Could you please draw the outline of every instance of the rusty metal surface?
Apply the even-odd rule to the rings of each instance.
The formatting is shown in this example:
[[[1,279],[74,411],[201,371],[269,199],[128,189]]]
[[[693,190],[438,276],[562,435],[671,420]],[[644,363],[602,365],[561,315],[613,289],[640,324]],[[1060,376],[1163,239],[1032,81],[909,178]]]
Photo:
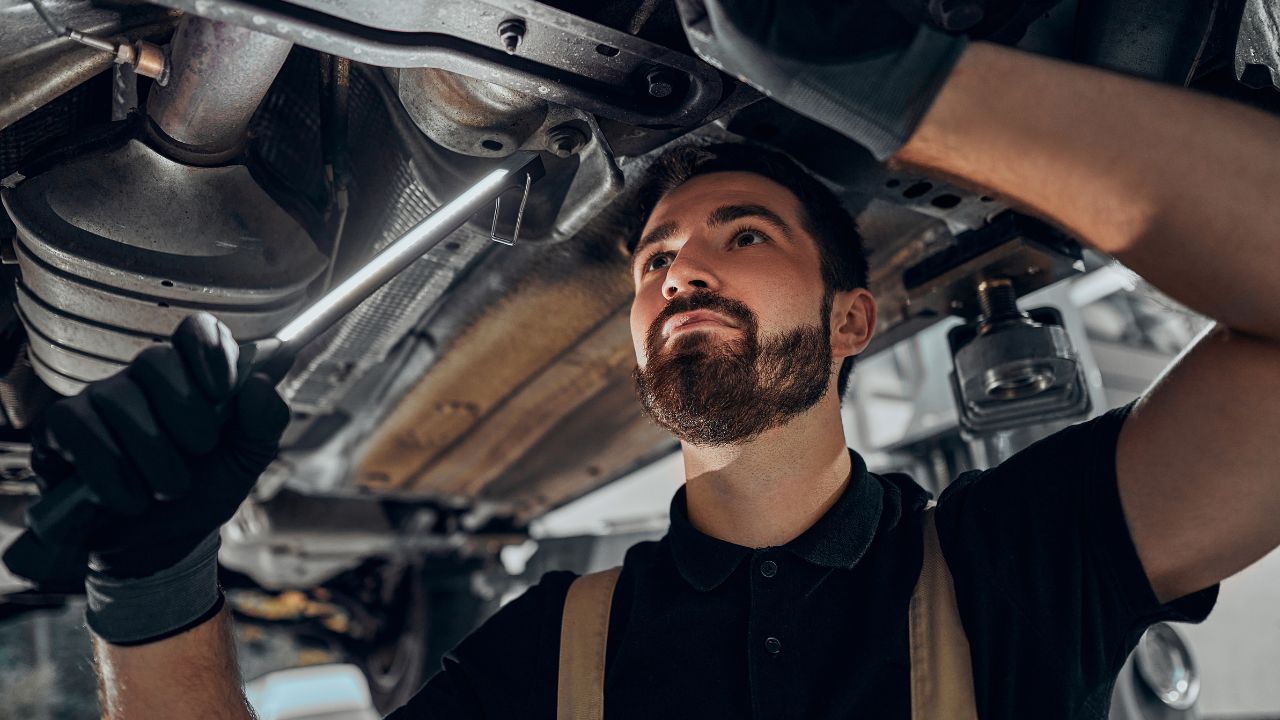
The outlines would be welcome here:
[[[30,2],[12,0],[0,5],[0,129],[5,128],[111,66],[113,61],[110,53],[89,48],[66,38],[56,37],[39,17]],[[45,5],[64,23],[82,31],[104,36],[132,39],[160,37],[172,29],[177,15],[171,10],[149,6],[114,8],[97,7],[86,0],[67,1],[46,1]]]
[[[341,280],[370,256],[421,220],[457,190],[451,172],[403,114],[387,112],[399,105],[379,71],[362,68],[350,76],[351,109],[347,131],[353,187],[351,209],[345,231],[351,239],[343,244],[336,263],[335,280]],[[282,388],[295,409],[313,414],[330,412],[361,377],[384,361],[449,289],[459,275],[490,250],[491,242],[472,224],[455,231],[449,242],[436,246],[362,304],[304,353]],[[272,121],[268,127],[280,127],[309,118],[310,109],[300,101],[273,94],[268,99]],[[284,153],[286,144],[296,139],[291,132],[276,135],[261,150]],[[456,170],[464,179],[478,177],[493,160],[474,160],[475,164]]]
[[[143,76],[167,82],[169,66],[167,57],[164,50],[155,44],[144,42],[138,42],[133,45],[134,58],[133,63],[136,67],[136,73]]]
[[[357,472],[357,483],[369,489],[450,497],[469,498],[481,489],[468,476],[498,477],[515,458],[461,471],[456,461],[435,473],[435,467],[478,426],[486,423],[516,395],[561,361],[576,354],[586,360],[581,371],[587,375],[605,370],[609,362],[618,362],[617,337],[592,334],[629,302],[630,289],[620,255],[616,262],[586,267],[566,277],[543,278],[536,275],[489,307],[452,342],[435,365],[408,393],[368,442]],[[551,398],[541,417],[531,418],[518,432],[536,437],[582,402],[582,397],[570,391]],[[547,386],[529,389],[534,393],[544,393]],[[557,381],[554,374],[545,377],[553,386]],[[611,338],[601,346],[594,345],[602,338]],[[510,441],[519,445],[523,440],[513,437]]]
[[[559,168],[561,175],[573,175],[570,183],[556,203],[559,207],[549,233],[527,232],[528,239],[561,242],[575,235],[623,190],[624,179],[613,152],[595,117],[580,110],[557,105],[499,86],[439,69],[404,69],[395,74],[397,94],[406,113],[435,144],[463,155],[482,157],[504,157],[518,150],[542,151],[577,164]],[[534,206],[548,205],[546,194],[560,189],[546,182],[534,198]]]
[[[249,122],[293,46],[289,41],[244,28],[195,17],[186,17],[180,22],[171,47],[171,76],[167,85],[154,87],[148,99],[147,110],[154,123],[170,138],[202,154],[217,155],[241,145]]]
[[[107,53],[80,46],[67,41],[67,45],[49,53],[49,58],[39,63],[41,70],[7,70],[0,73],[0,94],[9,100],[0,107],[0,129],[8,126],[89,79],[112,66],[112,57]]]
[[[724,98],[725,84],[719,71],[691,56],[539,3],[526,0],[453,0],[410,7],[394,2],[315,2],[290,5],[252,0],[164,0],[163,4],[199,16],[260,30],[303,46],[374,65],[397,68],[424,67],[439,68],[500,85],[562,105],[635,125],[693,127],[708,121]],[[509,55],[497,30],[502,20],[515,16],[525,21],[527,30],[516,55]],[[659,97],[651,93],[645,78],[655,68],[662,68],[678,79],[672,93]],[[382,24],[393,23],[394,31],[374,25],[376,14]]]
[[[1020,294],[1028,293],[1084,271],[1076,247],[1041,223],[1028,217],[1006,212],[988,226],[954,236],[942,228],[925,226],[922,231],[904,235],[905,242],[881,248],[887,253],[870,257],[871,274],[869,288],[877,298],[879,313],[877,332],[862,357],[872,356],[952,315],[969,316],[976,314],[976,285],[984,277],[1001,276],[1013,279]]]
[[[542,125],[547,115],[548,104],[545,100],[485,81],[434,68],[402,69],[398,74],[397,91],[401,102],[421,131],[438,144],[452,151],[476,156],[501,156],[509,154],[524,145]]]
[[[480,499],[493,502],[502,501],[509,507],[517,523],[526,523],[553,509],[603,486],[676,450],[679,445],[669,433],[656,425],[645,415],[635,396],[630,369],[628,365],[612,369],[601,389],[584,400],[575,411],[560,418],[545,431],[540,441],[483,488]]]
[[[245,167],[199,168],[180,165],[133,139],[121,147],[75,159],[4,191],[3,202],[18,231],[14,246],[21,272],[17,305],[31,338],[32,361],[43,380],[64,394],[76,393],[84,383],[115,373],[140,350],[169,335],[184,316],[201,309],[219,315],[242,341],[268,335],[286,321],[304,300],[308,283],[323,269],[324,260],[303,229],[258,186]]]
[[[504,476],[520,457],[544,440],[553,423],[565,416],[578,411],[612,379],[629,377],[635,362],[630,337],[627,306],[623,306],[565,350],[552,362],[527,379],[472,426],[466,436],[458,439],[433,459],[421,474],[432,490],[448,495],[478,497],[490,484]]]

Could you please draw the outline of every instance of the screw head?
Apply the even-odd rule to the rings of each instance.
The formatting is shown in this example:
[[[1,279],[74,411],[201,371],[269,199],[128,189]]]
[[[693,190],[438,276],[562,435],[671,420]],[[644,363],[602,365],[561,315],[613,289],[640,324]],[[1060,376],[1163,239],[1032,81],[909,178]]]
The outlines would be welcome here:
[[[674,78],[671,72],[664,69],[655,69],[648,72],[645,77],[647,84],[648,93],[655,98],[665,98],[671,95],[675,88],[675,83]]]
[[[500,23],[498,27],[498,34],[507,53],[514,55],[518,48],[526,31],[526,27],[523,20],[516,18],[511,18]]]
[[[549,131],[547,137],[547,146],[550,152],[561,158],[566,158],[578,152],[587,143],[587,137],[581,130],[570,125],[555,127]]]

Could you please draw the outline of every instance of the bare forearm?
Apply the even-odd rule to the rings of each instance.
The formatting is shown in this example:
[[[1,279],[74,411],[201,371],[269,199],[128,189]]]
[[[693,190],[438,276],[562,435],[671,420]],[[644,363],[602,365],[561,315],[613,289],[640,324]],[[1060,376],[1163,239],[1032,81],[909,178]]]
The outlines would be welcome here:
[[[1273,469],[1280,464],[1280,445],[1274,441],[1280,424],[1280,406],[1273,391],[1280,376],[1280,345],[1243,336],[1216,325],[1201,335],[1165,372],[1126,421],[1117,446],[1116,468],[1119,493],[1132,538],[1152,586],[1163,602],[1214,584],[1241,570],[1280,544],[1280,487]]]
[[[1126,421],[1116,452],[1117,483],[1132,536],[1154,590],[1165,601],[1210,585],[1248,565],[1280,542],[1274,519],[1280,500],[1274,469],[1280,458],[1274,440],[1280,419],[1272,389],[1280,375],[1280,204],[1273,199],[1280,186],[1280,120],[1252,109],[1196,93],[983,44],[969,47],[911,140],[894,159],[991,190],[1051,220],[1098,249],[1115,256],[1170,295],[1220,322],[1176,362]]]
[[[216,617],[190,630],[165,640],[134,647],[115,646],[94,637],[95,654],[103,716],[106,720],[131,720],[144,718],[173,717],[208,718],[212,720],[252,720],[254,716],[244,697],[232,639],[228,612],[225,608]]]
[[[893,160],[996,192],[1053,221],[1103,252],[1112,254],[1176,299],[1232,328],[1265,338],[1280,340],[1280,204],[1274,201],[1280,182],[1280,120],[1250,108],[1191,92],[980,43],[968,48],[917,131]]]

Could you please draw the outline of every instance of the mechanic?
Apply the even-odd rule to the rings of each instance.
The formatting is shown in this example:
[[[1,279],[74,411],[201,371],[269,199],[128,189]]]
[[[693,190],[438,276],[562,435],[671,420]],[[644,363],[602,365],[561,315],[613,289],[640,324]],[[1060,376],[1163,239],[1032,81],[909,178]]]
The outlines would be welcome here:
[[[687,482],[672,501],[670,534],[629,550],[609,610],[603,699],[610,717],[912,717],[908,614],[930,523],[936,524],[971,659],[971,701],[983,719],[1105,717],[1114,677],[1145,626],[1160,620],[1202,620],[1213,605],[1217,584],[1280,545],[1280,401],[1280,202],[1280,119],[1223,100],[929,31],[874,2],[775,16],[773,3],[711,3],[681,7],[694,47],[796,110],[844,132],[883,159],[994,192],[1122,261],[1178,301],[1216,320],[1139,401],[1051,435],[989,471],[964,475],[947,489],[927,521],[925,492],[903,476],[875,476],[845,443],[839,403],[853,360],[872,338],[877,313],[855,227],[828,191],[785,158],[727,145],[680,150],[658,161],[641,197],[644,226],[634,243],[632,327],[640,399],[652,417],[681,440]],[[182,324],[171,348],[149,349],[126,371],[52,407],[36,446],[35,469],[53,483],[74,469],[110,509],[131,513],[109,544],[90,547],[87,622],[94,633],[104,712],[111,718],[249,718],[215,574],[217,532],[270,459],[288,412],[267,381],[258,377],[233,394],[234,341],[206,316]],[[574,575],[553,572],[458,645],[434,679],[394,718],[555,717],[563,608]],[[812,47],[840,27],[843,48]],[[51,560],[77,554],[51,546]]]

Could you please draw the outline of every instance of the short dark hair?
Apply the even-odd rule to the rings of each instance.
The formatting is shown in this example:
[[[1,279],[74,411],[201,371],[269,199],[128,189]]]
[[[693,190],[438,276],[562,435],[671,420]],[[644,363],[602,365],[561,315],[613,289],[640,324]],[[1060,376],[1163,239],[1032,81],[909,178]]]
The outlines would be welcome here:
[[[636,247],[644,224],[662,197],[696,176],[719,172],[746,172],[760,175],[790,190],[800,203],[803,228],[816,240],[819,252],[821,273],[826,293],[830,293],[868,287],[868,267],[864,245],[853,218],[830,189],[789,157],[779,152],[752,145],[736,143],[683,144],[662,154],[649,166],[635,193],[633,223],[626,239],[626,248],[629,253]],[[844,396],[854,364],[854,356],[845,358],[838,376],[837,390],[840,397]]]

